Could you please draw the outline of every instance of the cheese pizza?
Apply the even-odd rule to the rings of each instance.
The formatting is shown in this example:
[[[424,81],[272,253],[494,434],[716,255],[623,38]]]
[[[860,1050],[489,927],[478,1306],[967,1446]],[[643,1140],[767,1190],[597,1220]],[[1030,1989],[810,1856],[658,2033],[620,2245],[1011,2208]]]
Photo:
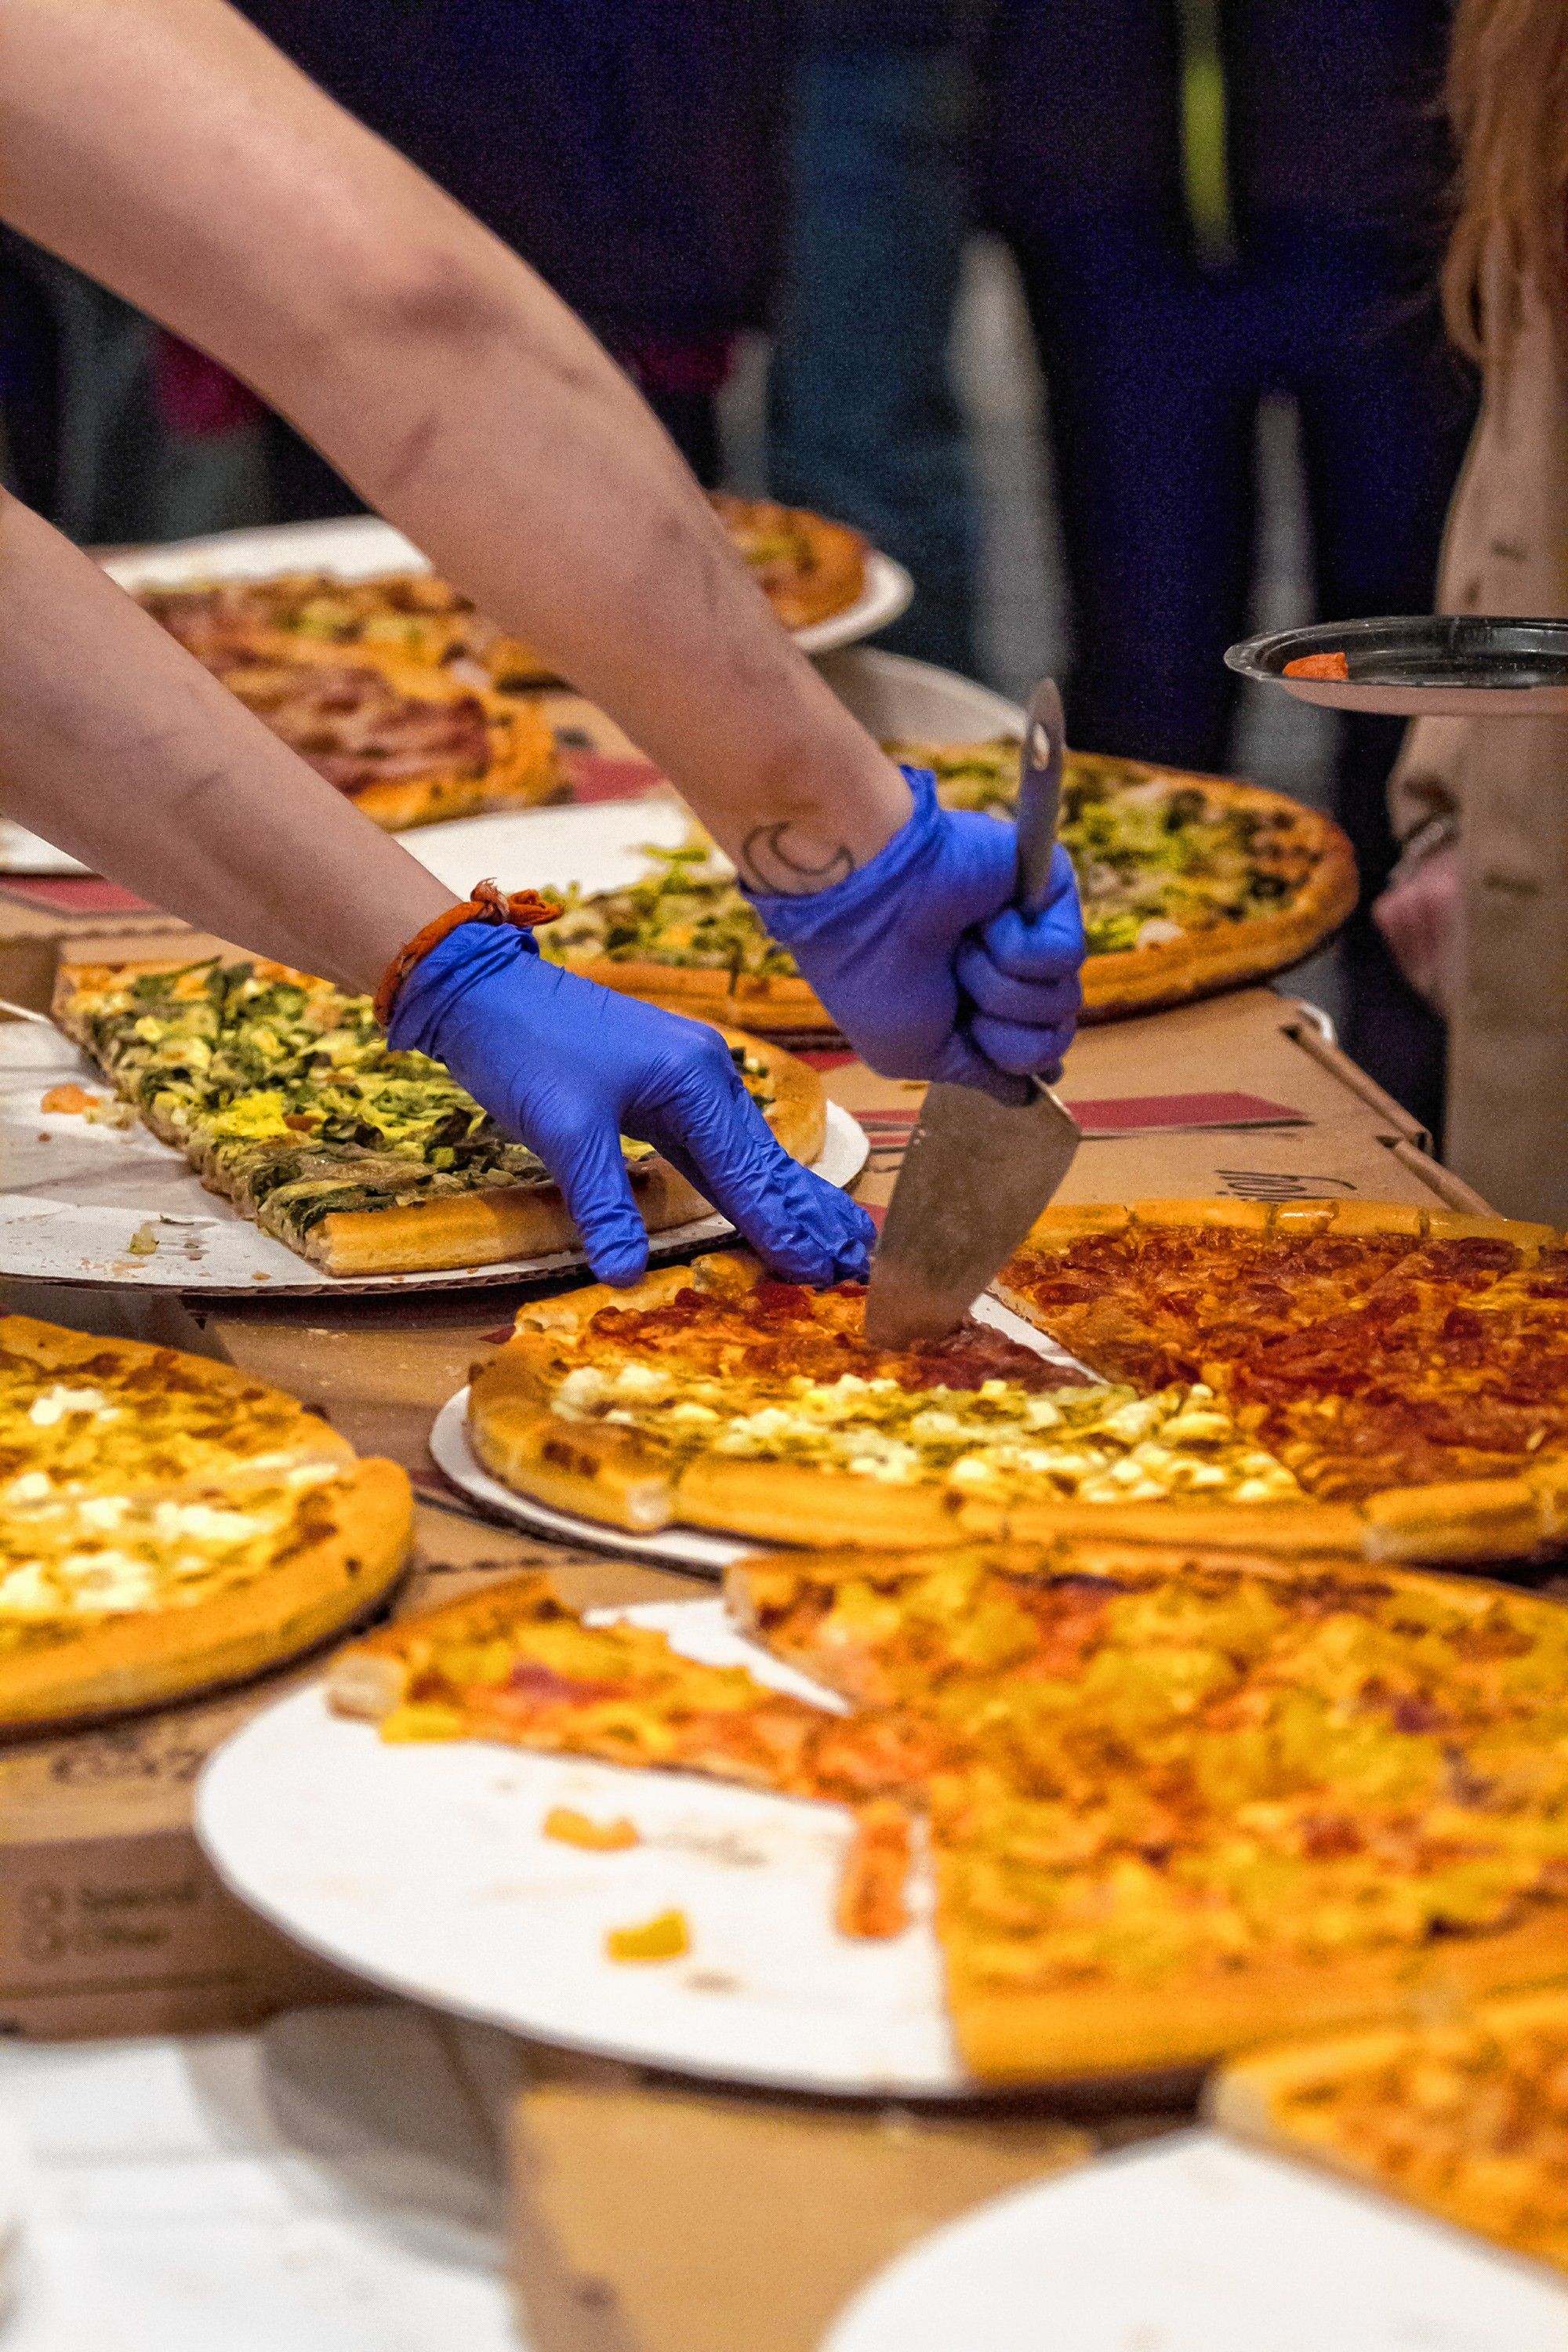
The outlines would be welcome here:
[[[897,1935],[907,1920],[906,1877],[930,1851],[949,2006],[963,2059],[980,2080],[1015,2082],[1200,2063],[1289,2029],[1399,2016],[1433,2000],[1528,1984],[1561,1969],[1568,1928],[1568,1612],[1523,1592],[1341,1560],[1292,1567],[1265,1556],[1077,1539],[1050,1545],[752,1559],[729,1572],[729,1603],[742,1631],[848,1706],[839,1717],[769,1690],[744,1671],[692,1664],[647,1628],[584,1624],[530,1578],[369,1637],[334,1664],[332,1703],[400,1739],[486,1738],[626,1764],[691,1770],[856,1809],[837,1921],[848,1935]]]
[[[390,1048],[369,1002],[278,965],[210,961],[182,967],[63,967],[57,992],[55,1017],[161,1139],[184,1151],[207,1185],[327,1274],[353,1276],[479,1266],[574,1249],[578,1235],[560,1192],[537,1155],[510,1137],[432,1059]],[[725,1033],[742,1080],[784,1149],[810,1163],[823,1148],[826,1105],[818,1076],[773,1045]],[[646,1145],[625,1144],[629,1176],[643,1219],[655,1233],[707,1214],[708,1205],[685,1177]]]
[[[1460,2010],[1448,2018],[1256,2052],[1227,2067],[1210,2088],[1209,2107],[1215,2120],[1239,2136],[1328,2166],[1526,2255],[1568,2273],[1568,1990],[1558,1988],[1500,1998]]]
[[[676,1522],[784,1541],[950,1544],[1045,1522],[1053,1528],[1181,1506],[1216,1522],[1265,1517],[1279,1540],[1331,1541],[1334,1533],[1287,1469],[1243,1435],[1202,1384],[1176,1382],[1143,1397],[1130,1385],[1085,1385],[1080,1373],[972,1320],[942,1342],[894,1351],[866,1343],[860,1286],[816,1292],[767,1279],[757,1261],[737,1252],[658,1272],[623,1291],[596,1286],[521,1307],[514,1338],[473,1373],[468,1430],[479,1459],[516,1491],[601,1522],[647,1530]]]
[[[1085,1020],[1108,1019],[1198,997],[1282,970],[1318,946],[1352,910],[1358,884],[1348,840],[1331,820],[1282,795],[1228,780],[1192,776],[1093,755],[1068,754],[1059,835],[1074,863],[1083,903],[1087,956],[1082,973]],[[646,880],[611,893],[569,894],[563,914],[542,941],[543,952],[610,986],[767,1030],[832,1029],[832,1021],[787,952],[769,938],[726,863],[702,840],[675,850],[652,852]],[[931,769],[946,805],[1006,815],[1017,796],[1018,744],[1002,738],[973,744],[894,741],[884,747],[902,763]]]
[[[28,1727],[144,1706],[244,1676],[315,1644],[372,1608],[402,1570],[411,1538],[412,1500],[406,1476],[389,1461],[358,1461],[344,1440],[293,1400],[225,1365],[140,1343],[86,1337],[16,1316],[0,1318],[0,1727]]]

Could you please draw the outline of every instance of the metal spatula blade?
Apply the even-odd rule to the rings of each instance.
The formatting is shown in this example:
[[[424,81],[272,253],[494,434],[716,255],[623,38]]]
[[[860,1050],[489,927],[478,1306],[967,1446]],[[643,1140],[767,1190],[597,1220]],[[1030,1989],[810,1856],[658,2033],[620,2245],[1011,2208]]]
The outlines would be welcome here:
[[[1075,1119],[1047,1086],[1033,1078],[1034,1099],[1020,1107],[1006,1106],[970,1086],[931,1084],[889,1204],[871,1270],[864,1327],[875,1345],[896,1347],[942,1336],[957,1324],[1058,1190],[1081,1139]],[[1029,708],[1017,811],[1018,902],[1026,914],[1037,914],[1046,900],[1059,806],[1065,732],[1059,694],[1049,679],[1037,688]]]

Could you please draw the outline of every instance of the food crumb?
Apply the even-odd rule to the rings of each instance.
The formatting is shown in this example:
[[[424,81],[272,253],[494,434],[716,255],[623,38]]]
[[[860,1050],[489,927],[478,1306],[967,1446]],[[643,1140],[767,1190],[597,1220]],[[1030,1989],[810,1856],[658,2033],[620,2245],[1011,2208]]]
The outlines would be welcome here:
[[[558,1842],[593,1852],[620,1852],[642,1843],[640,1833],[630,1820],[621,1816],[607,1822],[597,1822],[579,1810],[555,1806],[546,1815],[542,1823],[542,1834]]]
[[[605,1941],[607,1958],[619,1963],[660,1962],[683,1957],[691,1949],[689,1925],[684,1912],[670,1908],[641,1925],[606,1931]]]
[[[1287,677],[1313,680],[1348,681],[1350,677],[1347,655],[1342,650],[1302,656],[1285,663],[1283,674]]]
[[[68,1083],[51,1087],[41,1097],[41,1109],[47,1114],[76,1115],[85,1113],[101,1099],[75,1083]]]
[[[138,1255],[149,1255],[157,1252],[160,1245],[159,1236],[154,1230],[152,1221],[148,1220],[142,1223],[132,1234],[128,1244],[129,1253]]]

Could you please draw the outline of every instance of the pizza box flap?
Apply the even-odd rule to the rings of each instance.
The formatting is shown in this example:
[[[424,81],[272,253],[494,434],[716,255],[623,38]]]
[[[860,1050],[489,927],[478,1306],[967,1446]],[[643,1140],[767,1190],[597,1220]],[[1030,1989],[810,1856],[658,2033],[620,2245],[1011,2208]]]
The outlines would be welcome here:
[[[524,2338],[542,2352],[813,2352],[837,2313],[881,2266],[931,2231],[990,2198],[1062,2170],[1093,2153],[1088,2136],[1037,2107],[967,2114],[741,2094],[668,2083],[630,2067],[531,2050],[528,2085],[512,2110],[512,2273]]]

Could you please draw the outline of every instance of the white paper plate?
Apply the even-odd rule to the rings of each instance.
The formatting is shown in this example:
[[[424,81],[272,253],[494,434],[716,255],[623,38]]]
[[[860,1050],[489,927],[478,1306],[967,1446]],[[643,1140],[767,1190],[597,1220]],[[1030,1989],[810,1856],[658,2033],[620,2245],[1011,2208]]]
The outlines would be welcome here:
[[[30,833],[19,824],[0,817],[0,873],[37,877],[82,877],[92,870],[53,845]]]
[[[19,2294],[26,2214],[27,2167],[22,2135],[5,2110],[0,2109],[0,2326],[4,2325]]]
[[[942,2003],[939,1956],[925,1917],[889,1942],[850,1942],[833,1927],[835,1892],[850,1828],[847,1812],[674,1774],[645,1773],[479,1743],[385,1745],[373,1726],[332,1717],[319,1685],[287,1698],[251,1721],[209,1764],[196,1790],[196,1833],[227,1885],[298,1942],[373,1981],[440,2006],[568,2046],[718,2078],[837,2094],[951,2095],[973,2089],[959,2065]],[[616,1612],[668,1632],[684,1654],[751,1668],[762,1681],[812,1699],[823,1695],[732,1633],[717,1600]],[[688,1915],[690,1956],[666,1964],[616,1965],[604,1953],[606,1930],[643,1922],[674,1906]],[[555,1804],[635,1821],[644,1843],[620,1853],[589,1853],[542,1837],[542,1820]]]
[[[0,1159],[7,1187],[0,1195],[0,1276],[35,1281],[209,1293],[324,1296],[490,1286],[574,1269],[585,1263],[580,1250],[564,1251],[476,1269],[340,1279],[328,1276],[243,1217],[229,1202],[206,1191],[184,1157],[137,1124],[124,1129],[90,1123],[79,1114],[45,1114],[39,1099],[54,1085],[77,1081],[107,1097],[103,1081],[57,1030],[33,1023],[0,1022]],[[815,1169],[830,1182],[847,1185],[863,1166],[869,1148],[864,1132],[847,1113],[829,1103],[826,1145]],[[651,1238],[655,1257],[732,1234],[727,1219],[712,1214]],[[132,1254],[131,1238],[150,1219],[160,1245],[151,1255]]]
[[[625,888],[645,878],[650,870],[648,847],[675,848],[687,839],[696,821],[691,812],[674,798],[655,794],[636,800],[560,806],[462,819],[405,833],[398,839],[410,855],[460,897],[467,898],[479,878],[492,877],[503,890],[578,887],[589,894]]]
[[[103,569],[127,590],[219,579],[262,579],[282,572],[321,571],[353,580],[389,571],[429,568],[426,560],[402,533],[374,516],[361,516],[324,521],[266,527],[145,548],[108,561]],[[847,646],[888,625],[908,606],[914,590],[909,572],[893,560],[874,551],[868,557],[864,592],[852,606],[823,622],[793,633],[803,650],[815,655]]]
[[[682,1527],[650,1532],[627,1531],[552,1507],[518,1494],[486,1471],[471,1449],[468,1433],[468,1391],[466,1387],[447,1402],[434,1423],[428,1442],[431,1456],[447,1477],[464,1493],[494,1514],[529,1529],[582,1548],[604,1549],[672,1568],[718,1575],[733,1562],[778,1547]],[[1071,1373],[1082,1369],[1058,1345],[994,1299],[985,1296],[974,1303],[975,1317]]]
[[[1484,2244],[1378,2198],[1202,2132],[1159,2142],[1000,2199],[926,2238],[861,2292],[828,2335],[822,2352],[1562,2352],[1568,2344],[1568,2293]]]

